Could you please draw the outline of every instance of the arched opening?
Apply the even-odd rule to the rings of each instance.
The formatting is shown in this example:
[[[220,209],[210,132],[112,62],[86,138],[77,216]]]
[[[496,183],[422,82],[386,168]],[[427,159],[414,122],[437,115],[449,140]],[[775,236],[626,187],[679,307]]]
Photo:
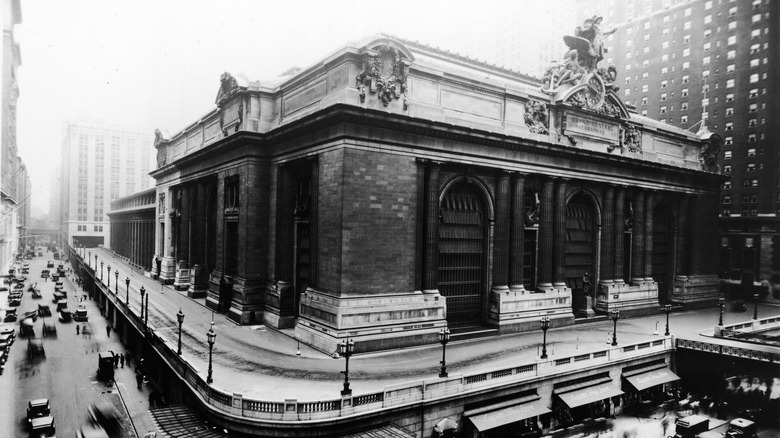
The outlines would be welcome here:
[[[465,181],[454,184],[442,199],[440,207],[439,248],[439,271],[438,290],[447,300],[447,322],[450,327],[461,327],[479,324],[483,318],[483,298],[486,287],[486,257],[487,253],[486,236],[487,224],[485,199],[476,186]]]
[[[652,250],[652,277],[658,284],[658,294],[659,302],[663,304],[670,302],[672,282],[670,281],[673,274],[673,247],[674,217],[672,209],[666,202],[662,202],[655,207],[653,211]]]
[[[587,294],[592,293],[592,283],[595,273],[596,247],[596,221],[597,215],[592,201],[581,192],[570,200],[566,207],[566,232],[565,255],[565,280],[567,287],[572,288],[572,310],[575,315],[585,316],[587,311]]]

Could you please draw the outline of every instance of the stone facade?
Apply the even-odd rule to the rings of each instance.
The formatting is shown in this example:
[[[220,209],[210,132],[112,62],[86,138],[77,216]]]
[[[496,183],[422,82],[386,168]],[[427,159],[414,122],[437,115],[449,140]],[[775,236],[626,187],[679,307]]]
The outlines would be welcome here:
[[[616,309],[641,314],[670,301],[687,305],[717,298],[715,225],[719,186],[724,179],[711,171],[706,158],[718,144],[719,137],[692,133],[649,120],[628,110],[618,99],[610,77],[594,70],[574,80],[560,71],[552,71],[544,83],[411,42],[379,36],[346,46],[319,64],[276,82],[255,82],[223,73],[214,111],[172,137],[157,136],[155,253],[151,269],[162,281],[184,286],[196,297],[206,292],[206,305],[243,324],[263,323],[276,328],[295,328],[296,337],[322,351],[333,352],[340,341],[353,338],[358,352],[436,342],[441,328],[492,326],[500,333],[537,329],[539,317],[548,315],[556,326]]]

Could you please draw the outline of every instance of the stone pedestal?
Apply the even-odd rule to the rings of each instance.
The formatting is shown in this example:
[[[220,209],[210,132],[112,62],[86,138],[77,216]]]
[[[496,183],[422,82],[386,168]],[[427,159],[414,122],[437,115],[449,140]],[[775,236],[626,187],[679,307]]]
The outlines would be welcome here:
[[[547,316],[556,321],[553,325],[560,326],[573,323],[573,316],[571,310],[571,288],[552,288],[544,292],[532,292],[522,289],[494,290],[490,292],[489,301],[488,324],[498,327],[500,333],[508,333],[538,329],[541,316]]]
[[[206,297],[208,289],[208,275],[200,264],[195,264],[190,271],[190,284],[187,293],[190,298],[202,298]]]
[[[158,275],[158,280],[165,284],[173,284],[176,278],[176,265],[175,260],[171,257],[163,257],[160,264],[160,271]]]
[[[277,282],[270,282],[265,289],[265,311],[263,315],[263,323],[277,329],[283,329],[295,327],[294,289],[292,283],[284,281]]]
[[[648,313],[656,313],[658,305],[658,283],[651,281],[640,281],[636,283],[628,284],[616,282],[612,283],[600,283],[595,306],[598,313],[604,313],[608,314],[611,310],[618,309],[627,316]]]
[[[692,307],[704,306],[714,302],[720,297],[720,287],[717,275],[691,275],[689,276],[675,276],[674,281],[674,287],[672,297],[672,302]]]
[[[438,343],[438,332],[447,325],[445,318],[445,298],[437,294],[424,294],[418,291],[414,292],[376,296],[340,297],[309,289],[301,296],[300,313],[294,334],[300,341],[329,354],[335,352],[338,343],[348,338],[355,340],[356,352],[364,352]]]
[[[174,282],[173,284],[175,289],[179,291],[187,290],[190,285],[190,271],[187,262],[183,260],[180,260],[176,267]]]

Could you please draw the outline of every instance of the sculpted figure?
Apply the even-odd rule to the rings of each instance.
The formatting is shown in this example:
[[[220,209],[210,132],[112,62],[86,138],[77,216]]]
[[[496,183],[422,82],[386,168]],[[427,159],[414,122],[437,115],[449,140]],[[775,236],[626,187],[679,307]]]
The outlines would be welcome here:
[[[602,30],[601,25],[603,18],[598,16],[594,16],[585,20],[582,26],[578,26],[575,30],[575,36],[564,36],[564,40],[568,47],[577,51],[582,66],[590,70],[595,70],[599,61],[603,59],[606,51],[603,46],[603,41],[605,37],[615,32],[616,28],[606,32]]]
[[[578,55],[576,50],[570,50],[566,55],[565,64],[564,62],[565,67],[562,71],[555,87],[556,88],[563,84],[568,83],[575,84],[583,76],[585,71],[579,64]]]

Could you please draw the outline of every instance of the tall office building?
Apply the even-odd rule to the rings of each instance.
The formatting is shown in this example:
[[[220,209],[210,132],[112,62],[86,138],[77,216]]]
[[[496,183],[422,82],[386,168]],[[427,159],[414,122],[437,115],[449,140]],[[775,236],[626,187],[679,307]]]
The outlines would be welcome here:
[[[154,153],[152,131],[77,121],[68,121],[64,126],[60,182],[60,206],[62,237],[72,246],[94,247],[100,245],[109,246],[109,220],[107,215],[112,200],[153,186],[154,180],[148,176]]]
[[[762,280],[780,275],[780,144],[778,104],[778,62],[780,2],[767,0],[664,0],[597,0],[579,4],[579,18],[603,14],[602,30],[618,29],[607,41],[606,63],[616,65],[621,86],[620,95],[626,104],[634,106],[642,115],[695,132],[706,130],[720,134],[724,140],[718,159],[722,173],[732,177],[722,188],[719,226],[721,247],[719,270],[722,279]]]

